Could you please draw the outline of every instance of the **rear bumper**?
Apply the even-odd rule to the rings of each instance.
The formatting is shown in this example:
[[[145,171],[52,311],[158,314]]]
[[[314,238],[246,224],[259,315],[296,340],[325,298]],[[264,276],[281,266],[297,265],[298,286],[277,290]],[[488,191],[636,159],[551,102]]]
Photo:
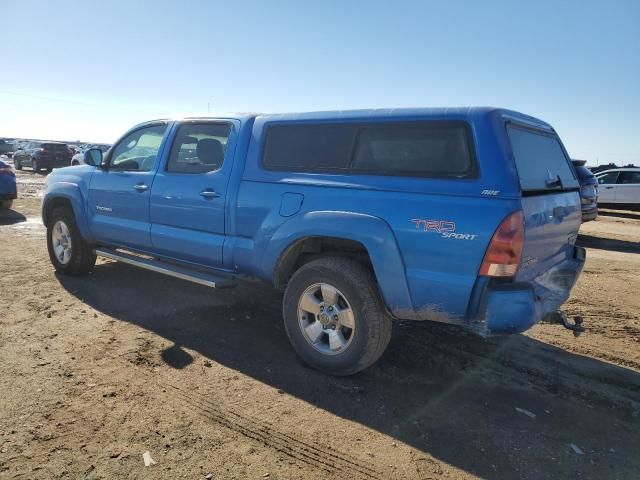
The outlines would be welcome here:
[[[592,210],[583,210],[582,213],[582,220],[583,222],[587,222],[591,220],[595,220],[598,216],[598,207],[594,208],[590,209]]]
[[[477,313],[470,323],[472,329],[483,335],[508,334],[520,333],[528,329],[551,314],[555,313],[568,298],[583,268],[586,254],[585,249],[581,247],[575,247],[573,258],[565,260],[530,282],[506,283],[493,283],[484,278],[484,285],[480,285],[479,302]]]
[[[598,210],[597,205],[596,206],[588,208],[583,208],[582,211],[582,221],[584,222],[593,220],[597,218],[598,214]]]

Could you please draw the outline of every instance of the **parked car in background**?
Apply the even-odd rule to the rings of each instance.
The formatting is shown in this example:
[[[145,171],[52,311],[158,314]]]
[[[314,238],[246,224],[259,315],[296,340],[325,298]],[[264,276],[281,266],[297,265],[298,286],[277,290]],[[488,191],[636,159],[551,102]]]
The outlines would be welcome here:
[[[599,186],[599,197],[598,201],[600,206],[614,208],[623,208],[636,209],[640,208],[640,167],[634,167],[632,168],[618,168],[599,172],[596,176]]]
[[[92,148],[96,148],[100,149],[104,153],[106,153],[110,147],[110,145],[104,144],[95,144],[93,145],[88,145],[86,148],[82,149],[72,157],[71,164],[73,166],[81,165],[85,163],[84,158],[84,152]]]
[[[640,168],[633,164],[622,165],[618,165],[614,163],[607,163],[609,164],[594,166],[596,167],[589,167],[592,172],[597,175],[603,172],[610,170],[624,168]]]
[[[28,141],[20,140],[14,140],[13,146],[14,148],[14,153],[18,151],[19,150],[24,149],[29,142]]]
[[[13,155],[14,149],[14,144],[10,141],[4,139],[0,139],[0,155],[6,155],[9,159]]]
[[[11,208],[14,199],[17,198],[17,191],[15,173],[12,167],[6,162],[0,159],[0,209],[6,209]]]
[[[576,171],[580,185],[580,190],[582,217],[583,222],[594,220],[598,214],[598,182],[594,174],[585,166],[586,162],[585,160],[572,160],[572,162]]]
[[[31,142],[26,145],[24,149],[18,150],[14,155],[14,165],[17,170],[22,170],[23,167],[31,168],[34,172],[44,169],[50,170],[56,168],[68,166],[71,159],[71,152],[66,143],[50,142]]]
[[[76,276],[92,270],[98,255],[215,288],[236,286],[244,279],[258,279],[283,290],[284,328],[295,351],[312,367],[332,374],[349,375],[368,367],[381,356],[390,340],[392,319],[430,320],[460,325],[483,335],[521,333],[543,319],[558,320],[576,333],[582,327],[568,322],[558,309],[567,300],[585,262],[585,249],[574,245],[582,219],[578,179],[560,140],[551,125],[522,113],[490,108],[374,110],[162,119],[138,125],[125,134],[105,155],[98,148],[85,151],[85,165],[55,170],[48,178],[42,208],[50,260],[58,272]]]

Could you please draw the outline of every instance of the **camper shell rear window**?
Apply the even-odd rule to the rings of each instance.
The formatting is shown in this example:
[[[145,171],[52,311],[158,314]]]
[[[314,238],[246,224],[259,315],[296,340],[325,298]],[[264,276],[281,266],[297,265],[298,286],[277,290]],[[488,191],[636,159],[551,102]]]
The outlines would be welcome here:
[[[579,184],[570,161],[555,133],[525,127],[511,123],[507,123],[507,130],[521,186],[522,192],[548,192],[560,190],[573,190],[579,188]]]

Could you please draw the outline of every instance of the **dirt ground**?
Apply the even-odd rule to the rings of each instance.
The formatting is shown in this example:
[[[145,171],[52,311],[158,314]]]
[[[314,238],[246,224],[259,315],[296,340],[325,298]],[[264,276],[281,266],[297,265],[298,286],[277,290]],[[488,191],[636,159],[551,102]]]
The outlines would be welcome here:
[[[640,213],[611,211],[584,225],[578,242],[588,247],[588,261],[565,311],[583,316],[588,331],[578,339],[558,325],[540,324],[525,335],[483,340],[447,326],[408,322],[396,323],[390,347],[377,365],[352,378],[331,378],[303,366],[288,344],[281,320],[280,294],[260,285],[217,291],[101,259],[92,274],[78,279],[55,275],[48,259],[39,208],[44,175],[18,172],[20,196],[12,211],[0,213],[0,478],[45,479],[159,478],[270,479],[446,479],[479,478],[516,479],[640,479]],[[145,468],[143,453],[148,452],[156,463]]]

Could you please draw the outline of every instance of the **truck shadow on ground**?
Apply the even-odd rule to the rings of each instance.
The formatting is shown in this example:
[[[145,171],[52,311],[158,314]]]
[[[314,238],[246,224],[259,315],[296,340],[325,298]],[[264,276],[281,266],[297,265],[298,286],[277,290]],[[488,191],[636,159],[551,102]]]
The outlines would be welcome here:
[[[389,436],[389,449],[394,439],[477,476],[488,478],[628,478],[640,468],[640,438],[636,429],[640,395],[640,373],[577,355],[521,335],[486,341],[451,327],[412,322],[397,322],[389,349],[376,365],[350,378],[335,378],[313,371],[300,361],[288,343],[281,319],[281,294],[263,286],[249,285],[234,289],[216,291],[121,264],[109,263],[98,265],[92,275],[79,278],[58,276],[64,288],[92,307],[116,319],[142,327],[172,342],[172,347],[151,353],[178,371],[195,361],[185,349],[195,350],[206,358],[205,362],[221,364],[326,411]],[[339,450],[375,464],[375,459],[366,458],[364,446],[343,447]],[[586,454],[578,455],[567,446],[573,442]],[[427,477],[419,468],[421,459],[416,459],[416,477]],[[559,327],[558,335],[571,335]],[[529,411],[535,418],[516,409]]]
[[[14,210],[10,209],[4,209],[0,211],[0,226],[7,225],[11,225],[22,222],[26,221],[26,217],[20,213]]]
[[[583,247],[627,253],[640,253],[640,243],[638,242],[628,241],[594,236],[580,233],[582,234],[579,234],[577,244]]]
[[[636,211],[622,210],[606,210],[600,209],[598,213],[599,215],[611,217],[615,217],[636,220],[640,220],[640,210]]]

